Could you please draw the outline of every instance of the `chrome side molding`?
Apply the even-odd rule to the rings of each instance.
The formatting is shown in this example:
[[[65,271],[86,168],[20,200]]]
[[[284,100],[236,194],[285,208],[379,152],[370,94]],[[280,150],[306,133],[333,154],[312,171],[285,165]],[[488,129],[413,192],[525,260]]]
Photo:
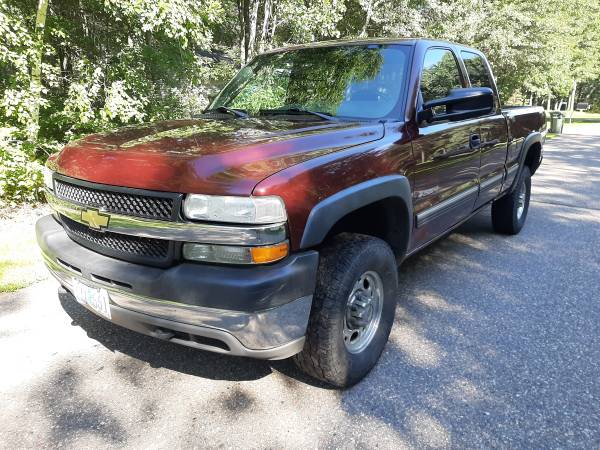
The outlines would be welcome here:
[[[428,222],[437,218],[446,213],[453,208],[454,208],[467,202],[474,202],[479,192],[479,186],[477,185],[466,189],[452,196],[437,204],[430,207],[416,215],[417,229]]]

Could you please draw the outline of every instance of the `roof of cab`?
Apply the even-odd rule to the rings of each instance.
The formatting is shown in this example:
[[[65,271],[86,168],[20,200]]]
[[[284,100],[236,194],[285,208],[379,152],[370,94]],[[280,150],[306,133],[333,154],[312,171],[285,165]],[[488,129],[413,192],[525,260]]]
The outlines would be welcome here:
[[[282,47],[277,48],[263,52],[263,54],[274,53],[284,51],[294,50],[308,48],[314,48],[338,46],[355,45],[382,44],[391,44],[398,43],[396,44],[414,45],[418,39],[412,38],[365,38],[363,39],[345,39],[321,41],[305,44],[300,44]]]
[[[277,48],[263,52],[265,54],[308,48],[315,48],[339,46],[354,45],[383,44],[395,44],[414,45],[419,41],[426,42],[433,44],[451,45],[463,49],[477,50],[458,43],[440,40],[420,38],[365,38],[363,39],[346,39],[322,41],[305,44],[300,44]]]

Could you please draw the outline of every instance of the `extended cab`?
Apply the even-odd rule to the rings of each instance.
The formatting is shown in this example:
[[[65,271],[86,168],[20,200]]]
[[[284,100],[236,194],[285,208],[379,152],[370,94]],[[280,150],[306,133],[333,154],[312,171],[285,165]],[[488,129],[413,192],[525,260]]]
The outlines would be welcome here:
[[[188,120],[174,120],[92,135],[70,144],[47,161],[47,200],[55,212],[37,222],[37,238],[48,268],[66,290],[88,309],[115,323],[147,335],[204,350],[267,359],[295,358],[299,366],[311,375],[341,387],[356,383],[374,366],[388,339],[398,298],[398,266],[405,259],[491,204],[492,225],[499,233],[519,233],[528,213],[532,176],[541,164],[545,121],[541,107],[502,109],[491,68],[480,51],[451,43],[425,40],[369,40],[323,43],[275,50],[258,56],[232,79],[201,116]]]

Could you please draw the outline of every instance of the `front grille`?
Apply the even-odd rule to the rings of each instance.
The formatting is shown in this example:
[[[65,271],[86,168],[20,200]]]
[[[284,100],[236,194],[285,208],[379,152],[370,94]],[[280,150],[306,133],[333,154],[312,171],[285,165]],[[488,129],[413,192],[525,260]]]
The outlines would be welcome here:
[[[147,195],[138,193],[140,190],[129,189],[127,193],[101,186],[95,187],[81,185],[64,181],[56,178],[54,184],[56,194],[59,198],[82,205],[102,208],[108,212],[145,218],[164,220],[172,220],[176,215],[179,204],[177,195],[155,193]]]
[[[74,240],[84,246],[103,254],[135,262],[163,265],[169,262],[171,257],[171,243],[165,240],[133,236],[109,232],[102,232],[93,230],[86,226],[70,219],[64,216],[61,216],[62,223],[69,236]]]

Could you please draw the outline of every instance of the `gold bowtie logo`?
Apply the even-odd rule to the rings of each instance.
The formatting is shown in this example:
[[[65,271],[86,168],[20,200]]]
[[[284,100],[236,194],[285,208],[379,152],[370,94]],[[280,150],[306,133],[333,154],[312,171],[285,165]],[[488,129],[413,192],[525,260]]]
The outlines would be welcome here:
[[[101,230],[107,227],[110,219],[110,215],[101,213],[97,210],[93,209],[88,209],[81,212],[81,218],[82,222],[87,223],[90,228],[97,230]]]

